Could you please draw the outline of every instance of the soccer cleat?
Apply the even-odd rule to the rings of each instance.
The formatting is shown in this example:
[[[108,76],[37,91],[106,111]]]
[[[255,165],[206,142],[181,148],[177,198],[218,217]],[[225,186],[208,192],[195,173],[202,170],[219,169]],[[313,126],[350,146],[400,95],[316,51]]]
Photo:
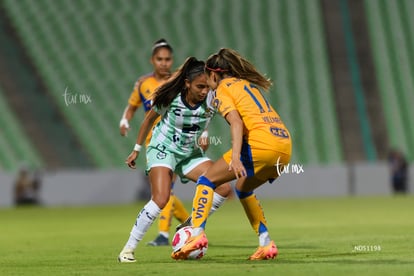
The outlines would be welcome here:
[[[206,236],[204,232],[203,231],[200,235],[193,237],[192,237],[177,251],[172,253],[171,256],[173,259],[178,260],[183,259],[183,260],[187,259],[191,252],[197,249],[201,249],[207,247],[208,245],[208,241]]]
[[[136,262],[136,260],[134,256],[134,252],[133,249],[129,248],[124,248],[120,253],[118,257],[118,261],[121,263],[131,263]]]
[[[266,246],[259,246],[255,253],[248,258],[248,260],[262,260],[273,259],[277,256],[278,252],[278,250],[273,240]]]
[[[169,245],[169,241],[168,238],[164,237],[164,236],[160,234],[152,241],[147,243],[147,245],[154,246],[165,246]]]
[[[176,226],[176,232],[180,230],[180,229],[185,227],[187,226],[191,226],[192,222],[191,224],[192,219],[190,215],[184,222]]]

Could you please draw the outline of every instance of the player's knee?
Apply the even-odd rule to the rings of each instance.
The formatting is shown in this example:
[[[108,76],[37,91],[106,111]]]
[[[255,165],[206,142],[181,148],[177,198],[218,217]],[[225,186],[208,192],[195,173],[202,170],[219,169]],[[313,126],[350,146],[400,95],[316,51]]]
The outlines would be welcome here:
[[[153,195],[152,200],[157,204],[160,209],[163,209],[167,204],[169,200],[170,196],[169,194],[161,194],[157,195]]]
[[[232,192],[232,188],[230,184],[231,183],[226,183],[217,187],[215,191],[217,193],[224,197],[228,197],[230,196]]]

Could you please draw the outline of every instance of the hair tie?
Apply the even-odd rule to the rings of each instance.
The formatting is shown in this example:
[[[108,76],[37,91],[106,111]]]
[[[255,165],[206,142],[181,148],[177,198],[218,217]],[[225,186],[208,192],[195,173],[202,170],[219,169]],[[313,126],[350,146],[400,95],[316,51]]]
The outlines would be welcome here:
[[[211,71],[216,72],[225,72],[229,71],[228,69],[216,68],[215,69],[211,68],[206,65],[205,68]]]

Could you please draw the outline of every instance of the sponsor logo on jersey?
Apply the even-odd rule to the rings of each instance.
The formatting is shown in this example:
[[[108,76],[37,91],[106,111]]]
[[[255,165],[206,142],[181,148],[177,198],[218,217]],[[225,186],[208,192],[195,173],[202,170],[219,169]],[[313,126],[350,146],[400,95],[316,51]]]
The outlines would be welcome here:
[[[216,109],[218,110],[221,104],[221,101],[217,98],[215,98],[212,102],[212,106]]]
[[[286,130],[281,128],[274,127],[270,127],[270,131],[273,135],[283,138],[289,138],[289,136]]]
[[[182,130],[184,134],[185,133],[196,132],[200,130],[201,129],[199,125],[195,124],[190,125],[184,126],[183,126]]]

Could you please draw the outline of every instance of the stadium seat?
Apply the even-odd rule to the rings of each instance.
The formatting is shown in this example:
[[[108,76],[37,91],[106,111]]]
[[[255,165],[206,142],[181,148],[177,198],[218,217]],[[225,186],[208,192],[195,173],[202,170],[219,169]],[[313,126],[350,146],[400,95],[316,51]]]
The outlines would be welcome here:
[[[366,11],[369,24],[368,25],[371,36],[375,66],[377,73],[379,86],[386,122],[386,130],[391,146],[400,149],[407,155],[409,160],[413,160],[414,156],[414,126],[413,122],[414,114],[414,110],[412,106],[414,99],[414,20],[411,15],[411,12],[414,8],[414,2],[409,0],[393,1],[383,1],[374,0],[365,2]]]
[[[337,118],[335,112],[319,4],[317,0],[302,1],[298,0],[262,1],[235,0],[229,1],[212,0],[204,1],[144,1],[56,1],[4,0],[4,5],[23,42],[55,100],[70,123],[79,139],[98,166],[104,168],[125,166],[123,161],[133,145],[140,121],[144,117],[141,111],[132,123],[133,129],[125,140],[119,136],[118,123],[137,76],[151,71],[149,60],[152,42],[162,37],[170,41],[175,50],[175,69],[189,54],[203,59],[221,47],[233,47],[253,61],[259,69],[273,79],[275,85],[267,96],[279,112],[291,131],[294,147],[292,160],[305,164],[318,164],[343,162],[342,151],[338,136]],[[227,124],[221,119],[217,119],[209,132],[222,140],[209,150],[213,158],[220,156],[229,146]],[[74,93],[88,93],[94,102],[89,105],[66,106],[62,96],[66,86]],[[139,164],[143,168],[144,163],[142,158]]]
[[[0,124],[2,127],[0,134],[0,170],[9,171],[15,171],[23,164],[35,169],[42,168],[43,162],[31,143],[29,139],[25,134],[20,124],[5,100],[3,93],[0,88]]]

